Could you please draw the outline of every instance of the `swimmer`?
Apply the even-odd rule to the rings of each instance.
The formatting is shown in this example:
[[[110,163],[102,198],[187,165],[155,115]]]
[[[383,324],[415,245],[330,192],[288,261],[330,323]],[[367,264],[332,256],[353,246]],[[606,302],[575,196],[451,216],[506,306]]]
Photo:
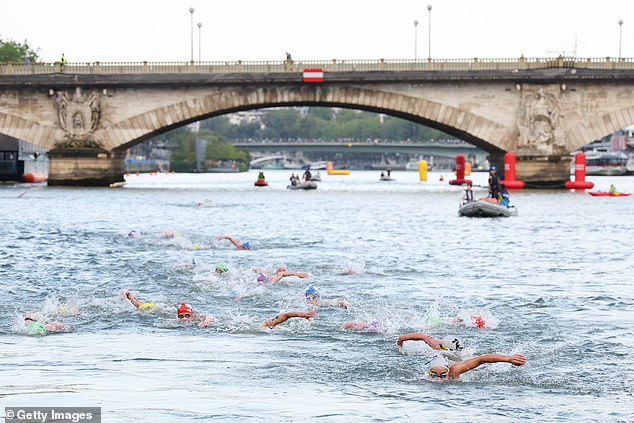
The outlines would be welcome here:
[[[261,283],[267,282],[274,283],[278,282],[285,277],[289,277],[293,276],[301,278],[307,278],[311,276],[307,273],[303,272],[289,271],[283,266],[279,266],[273,274],[266,272],[259,268],[254,269],[258,274],[257,281]]]
[[[429,368],[426,375],[432,380],[436,381],[457,380],[460,375],[477,367],[483,364],[488,363],[506,362],[516,366],[520,366],[525,364],[527,360],[523,355],[519,354],[512,355],[494,354],[486,354],[451,364],[443,357],[435,357],[429,364]]]
[[[70,329],[61,323],[56,321],[46,324],[39,322],[36,314],[31,312],[26,312],[23,319],[27,334],[32,335],[44,335],[49,332],[57,332],[62,331]]]
[[[396,341],[397,346],[402,347],[404,341],[423,341],[433,349],[437,350],[460,351],[464,349],[464,344],[461,338],[456,336],[450,335],[445,337],[441,340],[439,340],[423,333],[411,333],[398,336],[397,343]]]
[[[182,302],[178,308],[177,312],[177,316],[180,321],[199,321],[199,327],[207,327],[208,325],[213,323],[215,319],[211,316],[204,314],[193,314],[193,308],[187,303]]]
[[[180,263],[175,265],[174,268],[176,270],[190,270],[196,267],[197,263],[196,259],[192,258],[190,262]]]
[[[128,232],[127,237],[127,238],[132,239],[139,239],[141,238],[141,234],[137,231],[136,230],[132,230]]]
[[[271,329],[280,324],[284,322],[290,318],[300,317],[308,320],[313,318],[316,316],[316,312],[313,310],[308,312],[296,311],[291,311],[279,314],[273,318],[269,319],[262,323],[261,327]]]
[[[143,311],[148,311],[156,309],[156,304],[149,302],[143,302],[139,300],[128,290],[123,290],[120,294],[123,298],[127,298],[138,310]]]
[[[228,266],[224,263],[218,263],[215,268],[215,272],[219,274],[226,273],[229,271]]]
[[[352,307],[352,305],[344,300],[336,299],[324,300],[326,299],[321,299],[320,293],[313,287],[309,287],[305,292],[305,298],[307,303],[315,306],[328,307],[336,307],[348,309]]]
[[[346,330],[358,331],[368,333],[378,333],[382,331],[382,326],[380,322],[376,320],[371,320],[373,321],[368,322],[357,320],[353,321],[347,321],[343,323],[342,327]]]
[[[216,236],[216,240],[229,240],[236,248],[241,249],[250,249],[250,243],[248,242],[242,243],[236,239],[230,236],[226,235],[222,235],[220,236]]]

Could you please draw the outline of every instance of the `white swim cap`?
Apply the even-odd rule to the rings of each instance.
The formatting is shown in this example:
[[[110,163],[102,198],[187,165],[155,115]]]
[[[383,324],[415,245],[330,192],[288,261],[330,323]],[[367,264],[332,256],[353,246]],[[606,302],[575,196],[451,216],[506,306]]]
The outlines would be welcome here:
[[[459,351],[463,349],[464,348],[464,344],[461,338],[456,336],[450,335],[448,335],[441,340],[442,344],[448,349],[452,351]]]
[[[429,362],[429,367],[430,369],[439,366],[449,368],[450,365],[448,361],[445,357],[441,356],[437,356]]]

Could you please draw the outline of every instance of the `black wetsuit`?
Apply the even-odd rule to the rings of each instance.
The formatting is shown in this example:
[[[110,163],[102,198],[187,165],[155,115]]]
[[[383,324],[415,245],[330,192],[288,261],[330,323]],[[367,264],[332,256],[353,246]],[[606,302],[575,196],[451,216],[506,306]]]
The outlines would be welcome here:
[[[490,173],[489,176],[489,196],[492,198],[498,199],[500,191],[500,182],[497,173]]]

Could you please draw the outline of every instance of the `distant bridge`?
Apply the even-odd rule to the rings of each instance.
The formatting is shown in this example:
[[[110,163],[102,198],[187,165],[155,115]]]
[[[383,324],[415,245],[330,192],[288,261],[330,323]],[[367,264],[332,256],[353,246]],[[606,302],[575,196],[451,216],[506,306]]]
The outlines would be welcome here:
[[[510,59],[399,60],[303,62],[288,61],[266,62],[110,63],[0,64],[0,133],[49,149],[49,184],[105,184],[122,180],[124,151],[129,147],[161,133],[202,119],[243,110],[285,106],[315,106],[352,108],[396,116],[437,129],[461,139],[489,153],[489,160],[501,168],[504,151],[517,152],[517,177],[528,182],[561,185],[569,177],[571,151],[634,123],[634,59],[520,58]],[[307,68],[323,69],[323,82],[304,82],[303,72]]]
[[[437,156],[444,157],[454,157],[458,154],[467,155],[471,154],[475,155],[478,161],[486,159],[488,153],[466,142],[449,143],[429,142],[382,142],[334,141],[312,141],[308,142],[294,141],[260,141],[254,142],[244,141],[232,142],[234,146],[252,151],[282,152],[283,151],[292,152],[296,151],[311,152],[354,153],[400,153]]]

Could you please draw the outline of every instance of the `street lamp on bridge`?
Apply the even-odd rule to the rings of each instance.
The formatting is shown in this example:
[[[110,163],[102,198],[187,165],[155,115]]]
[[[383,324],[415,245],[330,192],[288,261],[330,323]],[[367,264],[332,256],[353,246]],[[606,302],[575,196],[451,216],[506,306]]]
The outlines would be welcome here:
[[[431,15],[432,5],[428,3],[427,9],[429,13],[428,22],[428,60],[431,60]]]
[[[623,58],[622,57],[621,52],[621,44],[622,36],[621,38],[622,32],[622,28],[623,20],[620,20],[618,21],[619,25],[619,59]]]
[[[197,61],[201,62],[201,31],[202,23],[200,22],[197,24],[198,28],[198,35],[199,41],[198,58],[199,60]]]
[[[190,24],[190,61],[193,62],[194,60],[193,46],[194,42],[193,41],[193,16],[195,9],[191,6],[189,10],[191,19]]]
[[[414,29],[415,27],[414,36],[414,58],[416,61],[417,57],[417,30],[418,20],[414,20]]]

